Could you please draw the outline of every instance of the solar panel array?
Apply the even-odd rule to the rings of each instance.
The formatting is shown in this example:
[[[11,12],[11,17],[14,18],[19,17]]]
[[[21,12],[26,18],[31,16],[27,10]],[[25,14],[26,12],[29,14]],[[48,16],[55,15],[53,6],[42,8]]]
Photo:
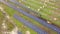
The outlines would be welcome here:
[[[14,21],[14,23],[12,23],[14,25],[16,26],[16,24],[20,32],[21,32],[21,34],[25,34],[26,30],[29,30],[30,32],[29,34],[31,33],[31,34],[60,34],[60,11],[59,8],[60,8],[60,3],[59,3],[60,1],[59,0],[0,0],[1,3],[0,4],[1,5],[0,8],[1,9],[1,6],[4,8],[4,10],[8,14],[1,18],[4,19],[5,16],[8,18],[9,18],[10,15],[10,18],[12,18],[12,20],[10,21],[9,19],[10,22],[12,21]],[[8,23],[7,25],[9,25],[11,23],[7,22]],[[10,25],[9,27],[13,28]],[[2,15],[0,15],[1,17]],[[7,15],[9,15],[8,17]],[[5,14],[5,13],[2,13]],[[0,10],[1,11],[1,10]],[[1,20],[0,20],[1,21]],[[3,21],[3,20],[2,21]]]

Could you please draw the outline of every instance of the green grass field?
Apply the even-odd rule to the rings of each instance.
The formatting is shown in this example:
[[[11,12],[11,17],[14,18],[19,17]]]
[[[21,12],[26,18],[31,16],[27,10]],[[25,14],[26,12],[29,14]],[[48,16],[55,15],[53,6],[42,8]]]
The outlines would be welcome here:
[[[31,33],[32,34],[37,34],[37,32],[36,32],[30,28],[28,28],[28,27],[24,25],[13,17],[13,16],[17,11],[11,8],[4,4],[2,4],[2,5],[4,9],[10,16],[16,24],[20,31],[24,34],[25,34],[26,31],[30,31]],[[9,26],[11,27],[10,24]],[[24,17],[24,16],[23,15],[23,17]],[[10,30],[10,29],[9,28],[9,30]]]
[[[58,3],[60,2],[56,2],[59,0],[55,1],[51,1],[51,0],[48,2],[49,1],[46,2],[42,0],[25,0],[27,1],[18,0],[19,2],[23,4],[29,8],[30,6],[30,9],[34,10],[34,11],[39,13],[39,15],[42,15],[40,17],[47,20],[48,21],[49,21],[53,24],[59,27],[60,27],[60,23],[59,25],[60,21],[60,10],[59,9],[60,7]],[[53,19],[56,18],[56,20]]]
[[[46,2],[46,3],[44,1],[41,0],[26,0],[26,1],[18,0],[18,2],[20,2],[25,5],[27,8],[30,8],[32,10],[39,13],[37,14],[38,16],[50,22],[51,24],[54,24],[55,26],[60,27],[60,10],[59,10],[60,6],[58,5],[58,2],[50,1],[50,2]],[[24,14],[18,12],[19,12],[13,9],[10,7],[2,3],[0,3],[0,5],[2,5],[2,6],[4,9],[9,15],[15,23],[19,29],[22,32],[22,34],[25,34],[26,31],[30,31],[31,32],[31,34],[37,34],[38,33],[31,29],[32,29],[26,26],[22,22],[20,22],[13,17],[14,14],[16,14],[20,16],[26,20],[37,26],[38,27],[49,33],[49,34],[57,34],[57,32],[52,30],[51,29],[44,26],[42,24],[40,24],[38,22],[31,18],[30,18],[26,16]],[[10,31],[13,28],[13,25],[12,24],[10,25],[10,23],[8,22],[7,23],[9,27],[8,27]],[[3,20],[4,17],[3,17],[2,13],[0,12],[0,21]],[[14,5],[19,6],[13,3]],[[57,18],[54,20],[54,18]],[[25,10],[22,8],[22,9]],[[40,16],[40,15],[42,15]],[[0,23],[1,24],[1,22]],[[11,4],[12,4],[12,3]],[[44,4],[45,3],[45,4]],[[46,5],[45,4],[46,4]],[[47,6],[46,6],[47,5]],[[20,7],[21,8],[21,7]],[[57,9],[58,8],[58,9]]]

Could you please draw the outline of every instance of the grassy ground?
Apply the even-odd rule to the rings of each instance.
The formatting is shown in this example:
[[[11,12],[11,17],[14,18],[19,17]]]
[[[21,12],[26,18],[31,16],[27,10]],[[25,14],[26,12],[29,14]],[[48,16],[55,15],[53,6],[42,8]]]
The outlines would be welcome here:
[[[46,27],[41,24],[38,23],[40,22],[38,22],[33,19],[26,16],[24,16],[24,14],[17,12],[17,15],[21,16],[23,18],[33,24],[45,31],[49,33],[50,34],[57,34],[57,32],[52,30],[51,29]]]
[[[12,30],[14,27],[13,23],[12,25],[11,22],[7,20],[5,18],[1,11],[0,12],[0,34],[2,34],[2,31],[5,29],[1,27],[3,27],[2,24],[4,20],[6,20],[6,22],[5,22],[8,28],[7,27],[7,31],[10,31],[8,32],[12,31]]]
[[[59,12],[60,13],[59,11],[55,11],[55,9],[50,7],[51,6],[57,7],[58,9],[59,5],[58,7],[53,5],[54,4],[45,3],[49,6],[48,7],[46,6],[43,8],[39,8],[42,7],[43,7],[44,3],[43,1],[38,1],[40,0],[36,1],[37,0],[34,1],[30,0],[22,1],[20,0],[22,4],[23,4],[28,7],[29,5],[30,9],[31,9],[39,13],[40,16],[41,14],[41,17],[49,21],[51,21],[51,24],[52,22],[55,26],[56,25],[60,27],[59,21],[60,23],[59,19],[60,20]],[[11,8],[3,4],[1,5],[3,6],[5,11],[7,12],[14,21],[15,23],[18,27],[20,31],[24,34],[25,34],[25,33],[28,29],[31,33],[32,34],[37,34],[37,32],[36,32],[30,28],[26,26],[11,16],[13,16],[15,14],[17,14],[26,20],[30,22],[35,25],[36,25],[40,28],[46,31],[50,34],[56,34],[58,33],[46,27],[41,24],[40,24],[36,21],[22,14]],[[57,18],[59,20],[54,21],[56,20],[53,20],[53,18]],[[43,3],[38,3],[41,2]],[[39,11],[37,10],[40,9]]]
[[[22,31],[23,34],[25,34],[26,31],[30,31],[31,33],[32,34],[37,34],[37,32],[36,32],[30,28],[26,27],[28,26],[24,27],[26,26],[24,25],[20,22],[14,18],[13,17],[14,13],[18,12],[17,11],[3,4],[2,5],[4,9],[10,16],[16,24],[20,31]],[[24,17],[24,16],[23,15],[23,17]],[[10,26],[10,25],[9,24],[9,26]]]
[[[39,16],[40,14],[42,18],[47,20],[51,22],[53,24],[59,27],[60,27],[60,23],[59,25],[60,21],[60,12],[59,8],[60,8],[59,4],[60,3],[55,0],[55,2],[50,0],[49,2],[45,2],[42,0],[24,0],[26,1],[19,0],[20,2],[21,3],[28,7],[30,7],[30,9],[34,10],[34,11],[39,13]],[[55,17],[57,20],[54,20]],[[44,5],[44,3],[45,3],[45,4]]]

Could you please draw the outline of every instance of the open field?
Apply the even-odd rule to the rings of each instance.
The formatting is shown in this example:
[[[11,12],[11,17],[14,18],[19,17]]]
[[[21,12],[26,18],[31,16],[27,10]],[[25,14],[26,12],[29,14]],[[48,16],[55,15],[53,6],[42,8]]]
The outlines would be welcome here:
[[[55,0],[51,1],[51,0],[50,1],[46,1],[46,2],[43,0],[44,1],[40,0],[41,1],[37,0],[39,1],[33,0],[24,0],[26,1],[22,0],[24,1],[20,0],[18,1],[23,4],[29,8],[30,6],[30,9],[35,10],[33,11],[40,13],[37,15],[42,15],[39,17],[41,17],[47,20],[48,21],[49,21],[53,24],[59,27],[60,27],[60,23],[59,25],[60,21],[60,11],[59,9],[60,7],[58,3],[60,2],[56,2],[59,0],[55,1],[57,0],[53,1]],[[57,20],[54,20],[55,17]]]
[[[56,0],[55,1],[50,0],[50,1],[46,0],[45,2],[44,0],[17,0],[19,3],[23,4],[25,7],[21,6],[20,5],[16,4],[8,0],[7,2],[9,2],[11,5],[16,6],[17,8],[21,9],[26,12],[40,19],[40,18],[48,22],[47,23],[51,24],[57,27],[60,28],[60,11],[59,8],[60,8],[59,1],[58,0],[56,1]],[[25,34],[26,33],[26,31],[29,31],[30,32],[30,34],[39,34],[36,31],[29,27],[23,24],[21,21],[18,20],[16,18],[14,18],[14,14],[17,14],[18,16],[22,17],[24,20],[28,21],[29,23],[32,23],[33,25],[36,25],[36,27],[37,27],[48,33],[48,34],[58,34],[59,33],[47,27],[46,27],[37,21],[29,17],[28,16],[1,2],[0,2],[0,4],[3,7],[4,10],[10,17],[14,21],[14,23],[18,28],[20,32],[22,32],[22,34]],[[8,31],[12,31],[12,29],[14,28],[14,25],[10,23],[10,21],[8,19],[6,19],[6,23],[8,25]],[[0,22],[0,28],[1,28],[1,25],[3,21],[5,18],[4,14],[1,12],[1,10],[0,10],[0,21],[2,21]],[[29,8],[30,10],[27,9],[25,8],[26,7]],[[31,10],[33,10],[31,11]],[[58,1],[58,2],[57,1]]]

